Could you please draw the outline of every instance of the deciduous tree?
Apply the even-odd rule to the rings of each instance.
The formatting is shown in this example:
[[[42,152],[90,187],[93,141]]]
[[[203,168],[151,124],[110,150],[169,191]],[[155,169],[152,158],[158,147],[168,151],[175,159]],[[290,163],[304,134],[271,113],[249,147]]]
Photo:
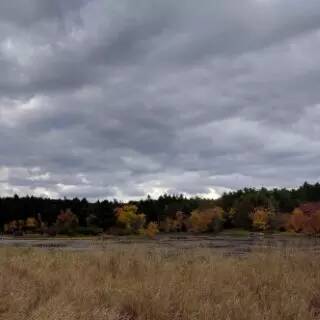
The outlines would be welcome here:
[[[289,221],[288,226],[289,230],[291,230],[295,232],[302,232],[304,229],[306,225],[308,217],[307,219],[307,217],[301,209],[296,208],[291,215]]]
[[[78,227],[79,223],[78,217],[70,210],[72,209],[69,209],[65,210],[61,210],[59,215],[57,217],[56,225],[58,229],[58,232],[65,232],[69,233],[69,232],[74,230]]]
[[[223,211],[220,207],[216,207],[214,208],[210,208],[202,210],[194,210],[191,214],[190,221],[191,227],[191,231],[196,232],[218,231],[218,222],[223,222]]]
[[[153,239],[159,232],[158,225],[154,222],[150,222],[145,230],[145,233],[149,238]]]
[[[24,227],[26,230],[30,231],[34,231],[39,227],[39,223],[36,218],[32,217],[28,217],[25,222]]]
[[[130,204],[124,206],[116,208],[116,215],[118,224],[126,229],[128,232],[137,233],[137,234],[142,232],[146,219],[145,221],[145,216],[143,213],[139,213],[138,210],[137,206]]]
[[[250,216],[252,220],[252,225],[255,230],[264,231],[268,230],[270,227],[270,223],[272,215],[272,213],[268,210],[265,208],[256,208],[251,214]]]
[[[317,211],[307,216],[304,228],[304,232],[313,235],[320,234],[320,210]]]

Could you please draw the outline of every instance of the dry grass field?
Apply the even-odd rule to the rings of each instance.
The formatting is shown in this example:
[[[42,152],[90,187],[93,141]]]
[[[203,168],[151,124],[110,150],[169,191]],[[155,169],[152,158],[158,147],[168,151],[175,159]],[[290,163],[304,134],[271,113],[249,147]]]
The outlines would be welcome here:
[[[252,253],[244,257],[228,257],[216,254],[208,249],[190,250],[170,250],[133,245],[114,247],[102,251],[82,252],[46,251],[38,249],[26,249],[4,248],[0,249],[0,320],[102,320],[136,320],[140,319],[159,320],[178,319],[182,320],[201,319],[245,320],[270,319],[275,320],[316,319],[320,310],[320,257],[305,253],[290,251],[271,251]]]

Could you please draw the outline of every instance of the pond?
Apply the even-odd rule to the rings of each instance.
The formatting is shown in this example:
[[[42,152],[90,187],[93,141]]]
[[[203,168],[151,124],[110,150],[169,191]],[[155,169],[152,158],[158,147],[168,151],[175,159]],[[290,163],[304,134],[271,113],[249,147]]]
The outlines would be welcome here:
[[[222,253],[240,255],[256,250],[268,248],[294,249],[308,251],[315,253],[320,253],[320,238],[300,237],[283,234],[270,235],[266,235],[258,233],[250,233],[244,236],[237,236],[225,234],[215,235],[202,235],[182,234],[163,234],[159,235],[153,240],[134,236],[126,237],[108,237],[106,240],[101,237],[78,239],[80,238],[38,238],[32,239],[24,238],[0,237],[0,247],[18,247],[50,249],[65,250],[95,250],[113,248],[117,245],[133,245],[137,246],[142,245],[153,247],[183,249],[208,248]]]

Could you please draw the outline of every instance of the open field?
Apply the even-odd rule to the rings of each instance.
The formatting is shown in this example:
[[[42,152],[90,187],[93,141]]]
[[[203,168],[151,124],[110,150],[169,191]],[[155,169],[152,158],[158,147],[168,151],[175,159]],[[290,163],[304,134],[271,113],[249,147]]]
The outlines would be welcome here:
[[[25,248],[0,248],[0,319],[13,320],[56,320],[60,320],[139,319],[161,320],[174,319],[208,319],[253,320],[260,319],[315,320],[320,310],[320,256],[299,250],[281,249],[261,249],[241,257],[235,256],[224,256],[211,249],[190,249],[164,248],[143,244],[137,245],[115,244],[103,250],[79,251],[46,250]]]

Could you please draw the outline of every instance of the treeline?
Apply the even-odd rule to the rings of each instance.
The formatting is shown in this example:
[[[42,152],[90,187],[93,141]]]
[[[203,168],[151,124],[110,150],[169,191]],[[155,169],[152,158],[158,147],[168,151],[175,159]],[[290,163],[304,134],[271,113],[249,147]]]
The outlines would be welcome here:
[[[164,195],[156,199],[149,198],[138,201],[133,201],[126,204],[116,200],[112,201],[105,200],[92,203],[84,199],[53,199],[34,197],[8,197],[0,198],[0,230],[7,233],[40,232],[51,234],[60,233],[80,233],[94,234],[102,232],[138,233],[144,230],[153,234],[158,230],[166,232],[177,231],[216,232],[224,228],[240,228],[250,230],[255,229],[264,231],[273,229],[284,230],[290,229],[299,232],[316,228],[318,212],[320,218],[320,208],[317,204],[320,200],[320,183],[313,184],[305,183],[298,189],[257,189],[249,188],[224,194],[218,200],[209,200],[198,198],[187,198],[182,195]]]

